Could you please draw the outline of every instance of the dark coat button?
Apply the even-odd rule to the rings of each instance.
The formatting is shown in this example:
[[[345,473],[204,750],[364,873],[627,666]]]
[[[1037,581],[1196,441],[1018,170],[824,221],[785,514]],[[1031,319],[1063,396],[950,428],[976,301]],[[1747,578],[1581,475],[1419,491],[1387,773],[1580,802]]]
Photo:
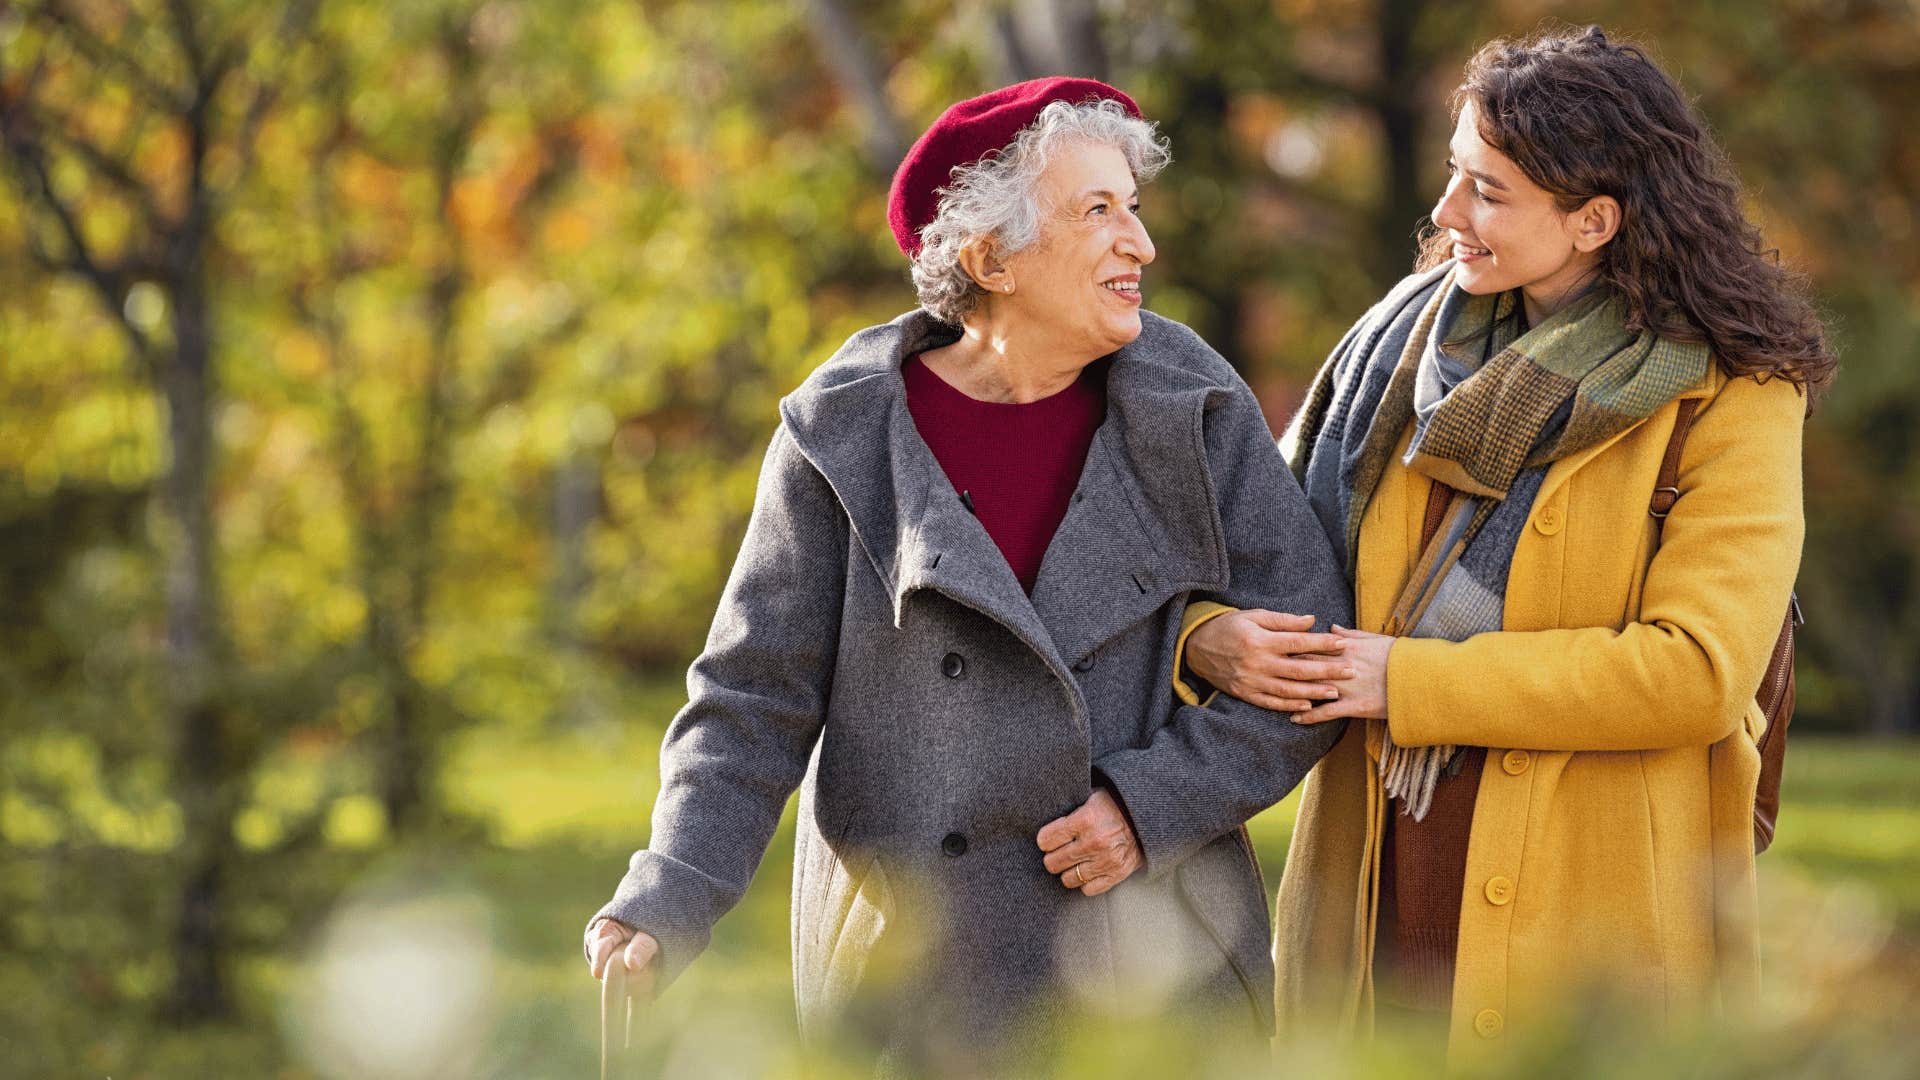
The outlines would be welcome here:
[[[1096,664],[1096,654],[1089,654],[1073,664],[1073,669],[1078,672],[1084,673],[1092,670]]]
[[[947,678],[959,678],[965,671],[965,661],[959,654],[950,652],[943,657],[941,670]]]
[[[968,848],[968,841],[962,833],[954,832],[946,835],[941,842],[941,848],[944,854],[950,857],[958,857],[964,855]]]

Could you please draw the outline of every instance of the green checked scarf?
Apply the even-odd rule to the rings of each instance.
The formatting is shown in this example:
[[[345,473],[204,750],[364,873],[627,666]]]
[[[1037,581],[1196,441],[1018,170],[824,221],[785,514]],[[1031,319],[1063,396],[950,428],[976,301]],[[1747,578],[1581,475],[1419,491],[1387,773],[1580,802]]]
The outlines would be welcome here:
[[[1457,490],[1454,498],[1383,629],[1389,635],[1459,640],[1502,628],[1507,575],[1515,547],[1550,463],[1600,443],[1640,422],[1704,377],[1710,362],[1708,347],[1626,328],[1622,301],[1594,288],[1529,330],[1516,292],[1477,297],[1455,286],[1450,264],[1403,282],[1346,336],[1322,370],[1283,444],[1292,467],[1352,576],[1363,513],[1409,420],[1416,427],[1403,464]],[[1385,791],[1418,820],[1426,815],[1436,782],[1455,757],[1453,746],[1399,747],[1388,737],[1380,765]]]

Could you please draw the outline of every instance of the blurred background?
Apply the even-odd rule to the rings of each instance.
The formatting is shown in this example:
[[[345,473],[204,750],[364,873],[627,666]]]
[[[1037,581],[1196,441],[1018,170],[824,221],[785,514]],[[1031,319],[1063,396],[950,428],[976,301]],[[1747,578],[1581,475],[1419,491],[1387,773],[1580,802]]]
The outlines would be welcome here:
[[[914,304],[884,218],[885,187],[904,148],[951,101],[1037,74],[1091,74],[1129,90],[1171,138],[1176,164],[1143,194],[1158,252],[1146,303],[1199,329],[1257,388],[1277,429],[1339,334],[1411,264],[1415,229],[1444,182],[1447,93],[1479,43],[1572,19],[1639,40],[1688,88],[1747,183],[1749,213],[1817,292],[1844,363],[1837,387],[1809,422],[1800,694],[1778,843],[1761,861],[1771,988],[1753,1026],[1622,1040],[1597,1009],[1515,1061],[1572,1075],[1914,1075],[1920,1056],[1903,1031],[1920,997],[1920,172],[1920,8],[1911,0],[1604,2],[1364,0],[805,0],[15,0],[0,13],[0,1067],[5,1076],[577,1076],[594,1067],[597,990],[579,957],[580,930],[646,837],[658,749],[742,531],[777,402],[849,334]],[[703,964],[653,1010],[640,1037],[652,1069],[674,1076],[768,1075],[796,1069],[786,933],[789,828]],[[1125,1076],[1205,1060],[1134,1024],[1070,1046],[1035,1070]],[[1318,1075],[1391,1075],[1433,1063],[1324,1045],[1290,1049]],[[1291,805],[1255,826],[1270,882],[1284,860]]]

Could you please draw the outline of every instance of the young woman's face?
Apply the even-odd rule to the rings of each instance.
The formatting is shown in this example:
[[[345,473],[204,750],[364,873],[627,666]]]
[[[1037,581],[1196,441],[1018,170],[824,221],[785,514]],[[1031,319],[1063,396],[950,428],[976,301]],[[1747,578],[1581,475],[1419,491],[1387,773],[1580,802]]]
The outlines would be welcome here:
[[[1434,224],[1448,232],[1458,264],[1455,281],[1470,294],[1487,295],[1518,288],[1526,294],[1530,316],[1552,312],[1575,294],[1598,263],[1597,249],[1582,252],[1576,215],[1559,211],[1553,195],[1530,180],[1510,158],[1487,144],[1478,131],[1476,106],[1470,99],[1462,109],[1450,143],[1448,186],[1431,214]]]

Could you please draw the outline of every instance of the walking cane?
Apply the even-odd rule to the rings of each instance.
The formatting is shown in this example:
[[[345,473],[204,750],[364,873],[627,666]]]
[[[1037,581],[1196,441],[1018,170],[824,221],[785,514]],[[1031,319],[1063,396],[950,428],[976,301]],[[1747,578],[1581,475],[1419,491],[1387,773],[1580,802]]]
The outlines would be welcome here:
[[[609,958],[602,987],[601,1006],[601,1080],[627,1080],[637,1074],[632,1035],[633,996],[630,990],[629,977],[623,958],[617,953]]]

